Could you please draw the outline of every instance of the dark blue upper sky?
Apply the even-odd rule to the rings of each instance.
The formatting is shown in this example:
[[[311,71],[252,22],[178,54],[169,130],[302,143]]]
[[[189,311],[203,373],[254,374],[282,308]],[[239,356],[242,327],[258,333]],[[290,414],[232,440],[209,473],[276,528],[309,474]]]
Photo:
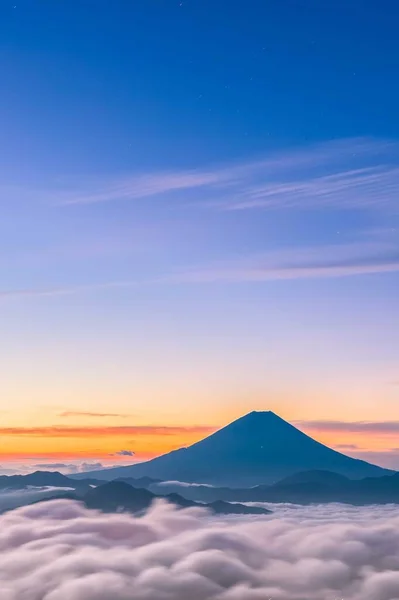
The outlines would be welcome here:
[[[0,262],[2,321],[0,353],[2,394],[12,399],[11,425],[27,415],[38,423],[55,418],[51,406],[75,413],[85,404],[89,412],[101,405],[106,413],[135,411],[143,423],[165,413],[189,421],[223,422],[249,409],[271,408],[287,418],[326,418],[336,410],[343,419],[399,418],[397,375],[399,367],[398,273],[399,269],[398,199],[399,179],[399,3],[395,0],[3,0],[0,4]]]
[[[334,138],[366,136],[390,137],[399,135],[397,108],[399,104],[399,40],[398,36],[399,8],[394,0],[378,2],[370,0],[288,0],[280,1],[258,0],[95,0],[2,1],[0,11],[3,136],[7,139],[1,158],[13,170],[15,159],[30,159],[25,168],[35,170],[45,159],[48,168],[59,170],[59,162],[67,163],[66,169],[76,172],[91,165],[108,170],[138,167],[190,166],[262,153],[272,148]]]

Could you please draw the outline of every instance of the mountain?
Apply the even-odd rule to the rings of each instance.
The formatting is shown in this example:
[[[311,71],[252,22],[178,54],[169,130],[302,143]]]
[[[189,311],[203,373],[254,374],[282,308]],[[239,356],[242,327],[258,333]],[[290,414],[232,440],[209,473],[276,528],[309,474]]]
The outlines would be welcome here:
[[[133,487],[139,488],[150,489],[154,485],[161,483],[161,480],[148,477],[141,477],[137,479],[129,477],[124,478],[122,477],[115,480],[116,481],[122,481],[129,484]]]
[[[219,501],[244,503],[249,502],[309,504],[336,502],[357,505],[384,504],[390,503],[399,505],[399,472],[389,476],[369,477],[358,480],[352,479],[327,471],[316,470],[298,473],[271,485],[262,485],[249,488],[234,489],[205,486],[200,485],[185,487],[180,486],[180,494],[190,500],[194,501],[212,503]],[[171,482],[158,488],[157,493],[170,494],[179,487],[176,483]]]
[[[64,488],[69,488],[77,490],[86,491],[90,486],[90,484],[99,484],[94,480],[88,480],[87,477],[84,481],[74,480],[58,472],[41,471],[37,471],[26,475],[0,476],[0,490],[21,490],[29,487],[42,488],[47,487]]]
[[[85,504],[88,508],[97,509],[106,512],[111,512],[126,511],[135,513],[146,510],[158,496],[145,489],[135,488],[125,482],[119,481],[112,481],[90,490],[82,499]],[[206,504],[198,503],[187,499],[178,494],[174,493],[163,497],[165,500],[182,508],[195,507],[208,508],[213,512],[217,514],[268,514],[272,511],[263,508],[244,506],[240,504],[230,504],[224,501],[215,501],[214,503]]]
[[[69,478],[58,472],[37,471],[26,475],[0,476],[0,489],[20,489],[29,486],[41,487],[44,486],[69,487],[70,482]]]
[[[323,470],[312,470],[310,471],[298,472],[279,481],[276,485],[281,486],[315,483],[335,487],[339,485],[343,485],[348,481],[347,477],[338,474],[334,472]]]
[[[113,481],[92,489],[82,498],[88,508],[97,509],[107,512],[115,512],[122,509],[134,512],[145,510],[151,504],[156,496],[146,489],[140,489],[134,488],[128,484],[120,481]]]
[[[308,472],[300,474],[296,481],[290,481],[286,479],[271,486],[259,486],[249,490],[242,490],[236,495],[232,489],[230,494],[222,494],[230,500],[250,501],[249,496],[253,501],[270,502],[289,502],[302,504],[336,502],[358,505],[393,503],[399,504],[399,472],[393,475],[378,477],[368,477],[358,480],[337,476],[333,473],[320,475],[320,471],[316,472]]]
[[[131,477],[135,478],[146,477],[168,481],[176,481],[208,484],[218,486],[241,487],[251,487],[260,484],[270,484],[301,471],[317,470],[330,471],[354,479],[366,477],[376,477],[391,473],[389,470],[347,456],[329,448],[308,436],[272,412],[252,412],[189,447],[177,450],[143,463],[84,474],[106,480]]]

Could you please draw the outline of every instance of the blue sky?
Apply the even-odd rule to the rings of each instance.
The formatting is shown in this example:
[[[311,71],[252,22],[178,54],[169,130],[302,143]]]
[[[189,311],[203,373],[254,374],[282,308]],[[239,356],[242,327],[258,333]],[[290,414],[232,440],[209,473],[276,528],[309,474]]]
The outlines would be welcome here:
[[[17,457],[20,441],[27,455],[40,452],[30,433],[11,434],[14,426],[68,427],[72,422],[90,428],[95,410],[108,428],[116,425],[109,414],[128,414],[138,424],[219,425],[251,409],[273,409],[289,420],[335,420],[379,422],[399,419],[398,396],[399,321],[397,307],[399,271],[398,221],[399,147],[398,9],[396,2],[289,0],[284,2],[215,0],[59,1],[4,1],[0,8],[0,62],[2,71],[0,161],[0,246],[2,337],[0,350],[7,460]],[[359,452],[395,452],[394,442],[376,434],[372,441],[368,428],[366,441],[359,441]],[[102,460],[115,442],[91,447],[74,437],[75,453]],[[50,437],[39,456],[66,455],[70,448]],[[122,439],[115,453],[128,444],[151,452],[141,439]]]

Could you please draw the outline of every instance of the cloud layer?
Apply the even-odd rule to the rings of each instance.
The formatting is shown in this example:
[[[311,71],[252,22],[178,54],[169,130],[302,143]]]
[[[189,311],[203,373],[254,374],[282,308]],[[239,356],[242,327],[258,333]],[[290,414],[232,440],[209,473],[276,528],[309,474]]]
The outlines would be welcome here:
[[[0,600],[147,600],[264,600],[269,597],[278,600],[332,600],[338,598],[349,600],[393,600],[398,598],[399,582],[399,518],[391,507],[354,510],[341,513],[337,506],[295,511],[295,507],[280,510],[281,515],[262,519],[236,519],[216,520],[197,509],[178,511],[160,501],[142,519],[123,514],[104,515],[86,510],[79,504],[67,501],[53,501],[13,511],[0,517]]]

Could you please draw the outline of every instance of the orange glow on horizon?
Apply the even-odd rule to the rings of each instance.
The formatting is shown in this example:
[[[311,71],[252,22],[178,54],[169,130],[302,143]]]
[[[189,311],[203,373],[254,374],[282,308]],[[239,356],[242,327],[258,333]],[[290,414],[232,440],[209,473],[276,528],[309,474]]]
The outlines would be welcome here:
[[[0,434],[2,438],[2,446],[0,452],[0,461],[22,460],[27,457],[36,457],[50,459],[90,459],[94,458],[109,460],[113,459],[117,462],[122,462],[120,457],[115,454],[122,449],[132,450],[135,454],[129,462],[149,459],[176,449],[193,444],[213,432],[217,428],[206,426],[173,426],[169,427],[155,426],[121,427],[91,426],[62,427],[53,426],[49,427],[22,427],[0,428]]]

